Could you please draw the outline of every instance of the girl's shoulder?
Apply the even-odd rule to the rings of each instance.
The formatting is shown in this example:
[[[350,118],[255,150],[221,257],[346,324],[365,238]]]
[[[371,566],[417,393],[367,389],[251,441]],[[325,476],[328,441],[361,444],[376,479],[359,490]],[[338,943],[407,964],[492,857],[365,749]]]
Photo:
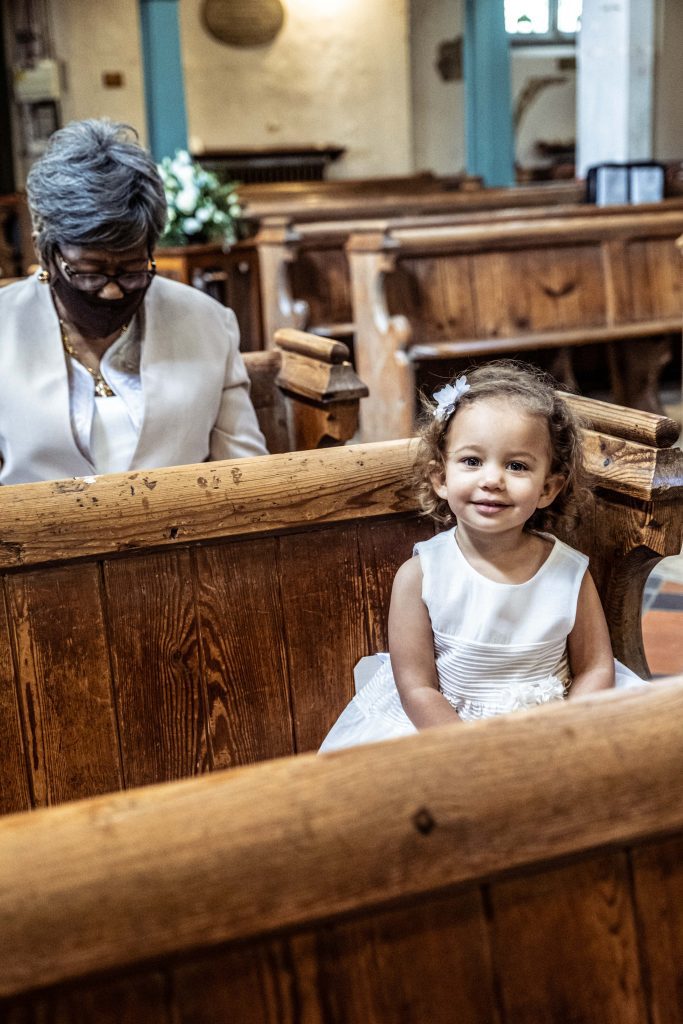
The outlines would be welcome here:
[[[439,533],[427,540],[418,542],[414,545],[413,552],[414,556],[430,555],[441,551],[454,543],[455,526]]]

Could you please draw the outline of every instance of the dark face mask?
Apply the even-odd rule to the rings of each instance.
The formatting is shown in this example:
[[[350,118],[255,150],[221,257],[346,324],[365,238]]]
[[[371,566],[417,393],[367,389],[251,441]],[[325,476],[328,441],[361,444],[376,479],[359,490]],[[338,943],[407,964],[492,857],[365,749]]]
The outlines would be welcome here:
[[[53,295],[58,300],[65,312],[67,320],[84,336],[90,338],[105,338],[115,333],[128,324],[143,301],[149,285],[126,293],[119,299],[109,300],[100,298],[95,294],[76,289],[65,280],[58,268],[53,265],[50,284]]]

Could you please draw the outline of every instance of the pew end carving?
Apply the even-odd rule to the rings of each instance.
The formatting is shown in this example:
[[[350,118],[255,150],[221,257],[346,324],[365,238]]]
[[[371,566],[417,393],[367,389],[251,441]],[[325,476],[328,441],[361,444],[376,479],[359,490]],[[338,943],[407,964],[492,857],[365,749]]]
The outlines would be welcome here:
[[[350,365],[348,349],[342,343],[326,341],[316,336],[294,330],[282,330],[276,333],[274,350],[244,353],[244,359],[251,384],[251,398],[269,450],[272,454],[342,444],[352,438],[358,427],[359,401],[369,393]]]

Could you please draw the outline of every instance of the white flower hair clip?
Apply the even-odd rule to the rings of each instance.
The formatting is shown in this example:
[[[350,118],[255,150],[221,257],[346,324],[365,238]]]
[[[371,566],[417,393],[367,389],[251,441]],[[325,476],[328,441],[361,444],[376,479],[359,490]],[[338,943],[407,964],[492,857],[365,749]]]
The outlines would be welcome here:
[[[470,388],[465,375],[462,375],[456,379],[455,384],[448,384],[436,391],[433,395],[433,400],[437,403],[432,413],[438,421],[442,422],[452,414],[456,407],[460,399]]]

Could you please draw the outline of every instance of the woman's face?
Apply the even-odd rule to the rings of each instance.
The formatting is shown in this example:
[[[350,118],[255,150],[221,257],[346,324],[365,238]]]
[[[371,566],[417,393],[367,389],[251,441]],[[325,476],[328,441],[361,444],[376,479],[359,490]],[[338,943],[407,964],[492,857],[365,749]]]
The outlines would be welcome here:
[[[57,269],[71,286],[104,300],[116,300],[131,292],[147,286],[149,282],[149,270],[150,260],[147,247],[144,243],[113,254],[104,249],[65,244],[55,253],[54,258]],[[98,277],[109,277],[97,287]]]
[[[142,302],[155,272],[155,266],[144,244],[114,253],[98,248],[66,244],[55,250],[50,276],[53,298],[60,318],[88,339],[112,339],[128,325]]]

